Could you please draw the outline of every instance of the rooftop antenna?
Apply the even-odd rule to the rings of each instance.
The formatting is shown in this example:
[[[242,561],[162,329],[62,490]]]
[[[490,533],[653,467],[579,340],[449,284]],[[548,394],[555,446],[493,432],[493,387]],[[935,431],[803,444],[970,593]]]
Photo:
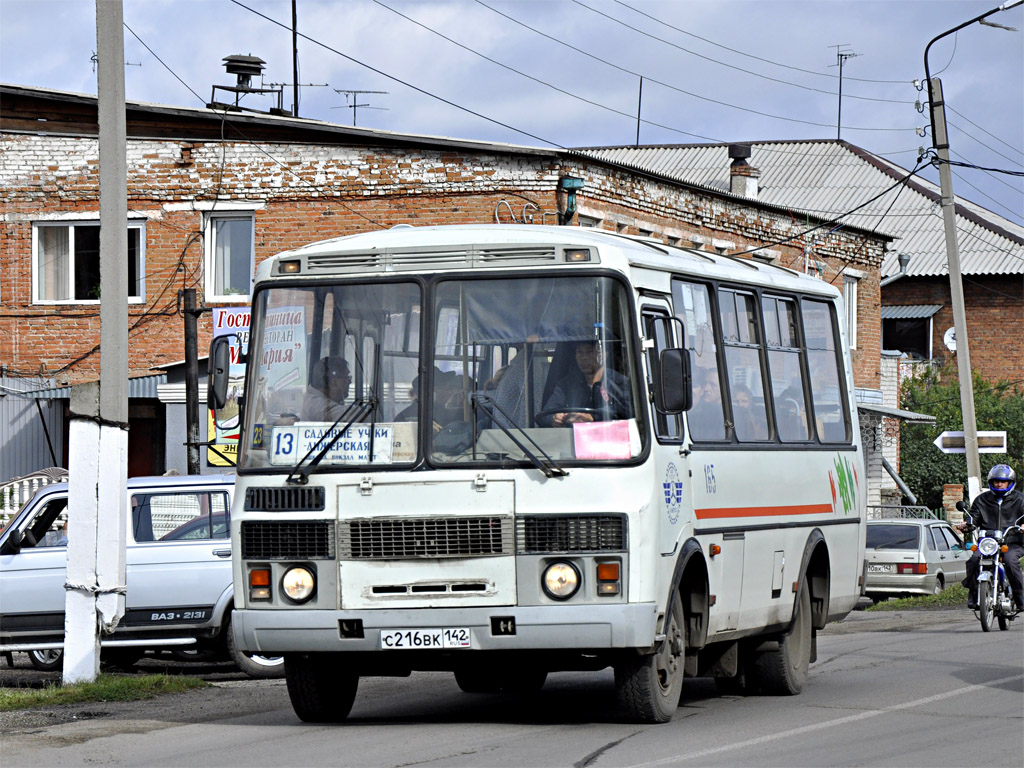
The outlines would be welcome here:
[[[363,104],[357,103],[359,94],[387,94],[390,92],[371,90],[358,90],[334,89],[336,93],[344,94],[346,99],[346,107],[332,107],[332,109],[345,108],[352,108],[353,126],[356,126],[356,116],[358,107],[388,111],[388,108],[375,107],[368,104]],[[350,97],[352,103],[349,105]]]
[[[842,50],[850,45],[849,43],[830,46],[836,49],[837,66],[839,67],[839,83],[838,96],[839,102],[837,124],[837,141],[841,139],[841,121],[842,99],[842,86],[843,68],[845,60],[861,55],[849,50]]]

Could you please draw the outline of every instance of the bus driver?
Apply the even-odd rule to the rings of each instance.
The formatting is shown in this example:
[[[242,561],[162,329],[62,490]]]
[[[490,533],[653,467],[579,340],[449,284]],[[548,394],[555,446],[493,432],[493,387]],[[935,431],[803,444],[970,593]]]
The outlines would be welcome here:
[[[544,426],[569,426],[574,423],[626,419],[632,416],[630,386],[627,377],[615,370],[606,368],[604,349],[600,342],[585,341],[574,344],[576,366],[557,384],[545,402],[543,411],[555,410],[553,414],[537,420]]]

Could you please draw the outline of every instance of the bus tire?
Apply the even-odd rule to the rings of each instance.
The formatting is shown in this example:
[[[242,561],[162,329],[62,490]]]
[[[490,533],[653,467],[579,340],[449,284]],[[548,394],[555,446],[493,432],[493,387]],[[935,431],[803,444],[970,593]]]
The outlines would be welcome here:
[[[350,713],[358,687],[358,675],[350,671],[347,665],[334,654],[285,654],[284,665],[287,688],[294,712],[302,721],[312,723],[335,723],[344,721]]]
[[[807,680],[812,640],[810,592],[805,583],[798,596],[796,612],[793,623],[788,633],[779,638],[778,649],[762,652],[754,661],[753,670],[759,687],[763,692],[772,695],[794,695],[801,692]]]
[[[496,693],[501,689],[501,684],[495,673],[482,666],[475,665],[458,669],[454,673],[456,683],[463,692],[472,694],[483,693]]]
[[[666,636],[657,652],[653,654],[626,658],[614,665],[616,693],[619,704],[631,720],[642,723],[664,723],[670,721],[678,707],[684,675],[686,640],[686,628],[681,597],[678,591],[673,596],[669,613],[666,619]]]

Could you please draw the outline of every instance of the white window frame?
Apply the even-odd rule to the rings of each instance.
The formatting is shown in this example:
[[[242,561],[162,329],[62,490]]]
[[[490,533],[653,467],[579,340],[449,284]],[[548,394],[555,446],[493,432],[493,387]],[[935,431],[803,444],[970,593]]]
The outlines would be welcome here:
[[[846,335],[849,349],[857,349],[857,329],[858,313],[857,306],[859,277],[855,275],[844,274],[842,291],[845,308]]]
[[[221,303],[235,303],[246,304],[250,302],[255,278],[255,215],[253,209],[231,210],[212,212],[205,215],[205,295],[206,301],[215,301]],[[216,280],[216,266],[215,262],[216,246],[216,231],[215,222],[225,220],[247,220],[250,225],[249,266],[249,285],[246,293],[234,294],[219,294],[215,292]]]
[[[69,230],[69,262],[68,277],[72,284],[67,286],[69,295],[73,293],[73,283],[75,271],[75,229],[82,227],[100,227],[100,222],[94,219],[70,220],[36,221],[32,222],[32,303],[40,305],[64,305],[68,304],[87,305],[95,305],[100,303],[100,299],[78,299],[74,298],[56,299],[41,297],[40,290],[41,271],[40,266],[41,250],[40,233],[43,228],[63,227]],[[145,272],[146,258],[146,237],[145,222],[129,220],[126,225],[126,231],[138,230],[139,234],[137,277],[137,285],[138,293],[133,295],[129,285],[128,304],[144,304],[146,300]]]

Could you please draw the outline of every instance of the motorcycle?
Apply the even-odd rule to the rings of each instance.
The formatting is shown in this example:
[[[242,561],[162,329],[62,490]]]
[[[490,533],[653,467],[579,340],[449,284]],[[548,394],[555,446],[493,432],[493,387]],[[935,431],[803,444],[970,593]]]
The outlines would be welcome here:
[[[1007,630],[1009,624],[1019,613],[1015,607],[1010,587],[1006,577],[1003,555],[1007,550],[1004,540],[1009,534],[1019,527],[1024,517],[1019,519],[1004,531],[974,528],[973,519],[962,500],[956,505],[969,521],[972,528],[977,531],[977,541],[969,545],[970,550],[980,552],[980,571],[978,576],[977,597],[978,606],[974,614],[979,618],[983,631],[990,632],[994,623],[998,623],[999,630]]]

